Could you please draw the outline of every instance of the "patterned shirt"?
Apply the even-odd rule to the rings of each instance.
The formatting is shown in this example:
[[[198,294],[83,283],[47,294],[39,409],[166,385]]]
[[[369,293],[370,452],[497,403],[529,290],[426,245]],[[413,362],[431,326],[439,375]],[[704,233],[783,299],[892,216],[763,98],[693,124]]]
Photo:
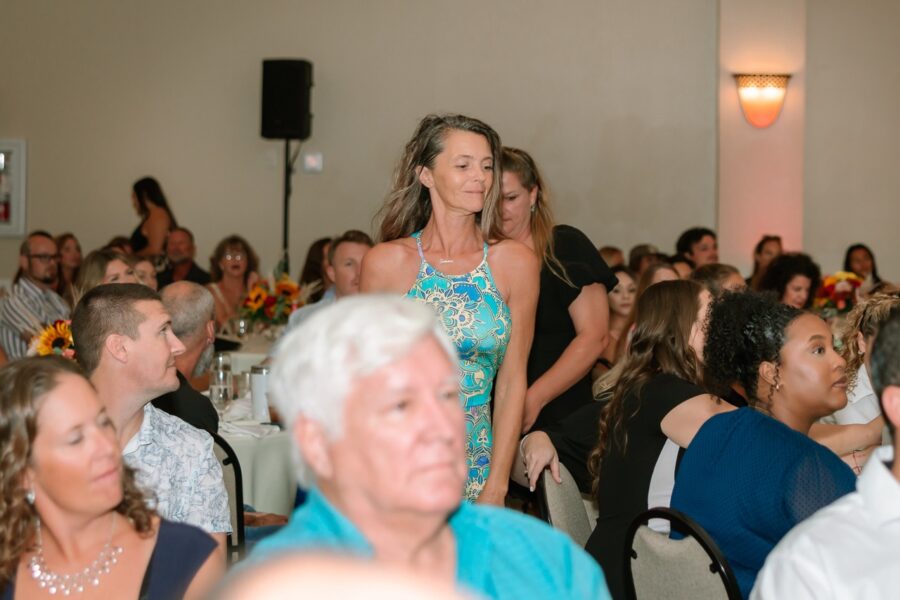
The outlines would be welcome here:
[[[10,296],[3,301],[0,310],[0,343],[10,360],[21,358],[26,355],[29,344],[28,340],[39,333],[43,328],[57,320],[69,318],[69,308],[63,298],[53,291],[43,289],[23,275],[13,287]]]
[[[213,451],[213,441],[209,434],[192,427],[182,420],[157,409],[149,403],[144,408],[143,421],[137,434],[124,446],[123,455],[126,464],[136,471],[137,484],[144,491],[155,498],[155,510],[163,517],[172,521],[192,524],[210,533],[231,532],[230,508],[221,467]]]

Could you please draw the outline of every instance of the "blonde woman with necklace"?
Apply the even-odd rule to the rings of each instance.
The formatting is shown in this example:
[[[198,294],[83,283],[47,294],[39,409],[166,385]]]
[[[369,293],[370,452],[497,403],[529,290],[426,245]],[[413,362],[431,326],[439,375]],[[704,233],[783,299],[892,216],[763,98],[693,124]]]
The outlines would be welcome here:
[[[466,411],[468,479],[466,485],[466,499],[502,506],[521,429],[526,387],[526,364],[533,334],[538,290],[539,261],[533,252],[523,244],[507,239],[501,228],[500,182],[494,168],[499,165],[501,145],[497,133],[483,122],[460,115],[429,115],[420,122],[395,172],[393,188],[382,210],[379,242],[363,261],[361,291],[403,294],[434,307],[460,355],[460,399]],[[494,409],[491,413],[492,390]]]
[[[162,520],[148,507],[129,470],[124,469],[114,429],[95,391],[74,362],[58,357],[34,357],[21,360],[0,369],[0,433],[4,441],[0,471],[2,498],[0,505],[0,600],[39,599],[65,596],[83,599],[139,598],[148,600],[201,597],[221,575],[224,565],[215,551],[217,544],[208,534],[194,527]]]

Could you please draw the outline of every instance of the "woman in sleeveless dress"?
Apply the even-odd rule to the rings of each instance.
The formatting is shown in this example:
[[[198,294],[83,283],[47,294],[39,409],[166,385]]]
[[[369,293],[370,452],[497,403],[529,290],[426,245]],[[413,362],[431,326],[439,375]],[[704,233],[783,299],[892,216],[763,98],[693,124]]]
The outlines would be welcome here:
[[[223,573],[225,563],[214,539],[193,526],[165,521],[148,508],[130,470],[122,466],[121,452],[114,429],[95,391],[75,362],[59,357],[31,357],[0,368],[0,433],[4,441],[4,457],[0,470],[0,600],[75,596],[82,599],[137,598],[144,600],[166,600],[172,598],[201,598]]]
[[[526,384],[526,364],[533,334],[540,262],[528,247],[503,236],[499,177],[495,177],[494,166],[499,166],[501,145],[496,131],[480,121],[460,115],[429,115],[420,123],[395,172],[393,188],[381,212],[380,243],[368,253],[363,261],[361,291],[401,293],[433,306],[458,351],[460,360],[460,399],[466,410],[468,475],[466,498],[502,506],[508,486],[509,474],[521,430]]]
[[[130,243],[132,251],[136,256],[153,259],[164,254],[165,241],[170,231],[178,225],[159,183],[153,177],[144,177],[133,184],[132,200],[135,210],[142,219],[130,238]]]

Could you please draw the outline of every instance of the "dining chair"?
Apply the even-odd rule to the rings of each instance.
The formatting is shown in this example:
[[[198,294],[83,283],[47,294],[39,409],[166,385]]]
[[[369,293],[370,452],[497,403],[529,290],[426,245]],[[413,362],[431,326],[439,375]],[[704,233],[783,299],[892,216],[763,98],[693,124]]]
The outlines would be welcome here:
[[[245,547],[244,520],[243,489],[242,475],[239,461],[235,452],[225,439],[216,434],[212,434],[214,445],[214,452],[222,467],[224,482],[228,496],[232,530],[227,537],[227,556],[229,566],[243,558]]]
[[[565,532],[580,546],[584,546],[590,536],[595,524],[596,516],[589,513],[588,507],[572,475],[561,462],[559,468],[562,483],[556,483],[548,471],[544,471],[539,478],[537,484],[538,497],[541,511],[552,526]]]
[[[667,508],[653,508],[641,513],[630,525],[626,533],[624,569],[626,599],[635,600],[664,598],[670,600],[738,600],[742,598],[736,579],[724,556],[713,540],[700,525],[683,513]],[[647,524],[650,519],[668,520],[672,530],[684,535],[684,539],[671,539],[667,533],[660,533],[650,528]]]

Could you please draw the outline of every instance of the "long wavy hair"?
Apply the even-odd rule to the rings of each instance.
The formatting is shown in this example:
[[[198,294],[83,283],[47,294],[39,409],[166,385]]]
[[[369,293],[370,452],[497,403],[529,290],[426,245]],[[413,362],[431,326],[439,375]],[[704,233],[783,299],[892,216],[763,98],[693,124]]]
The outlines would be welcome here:
[[[556,256],[553,242],[555,221],[550,203],[550,195],[547,187],[532,157],[525,150],[509,147],[502,147],[501,174],[509,172],[517,176],[523,188],[530,192],[536,189],[536,199],[530,219],[530,228],[535,252],[551,272],[571,287],[576,287],[570,280],[564,266]]]
[[[32,448],[37,432],[38,416],[45,396],[57,387],[59,375],[72,374],[84,377],[83,373],[75,362],[59,357],[27,357],[0,368],[0,437],[3,441],[0,451],[0,593],[4,590],[15,575],[18,564],[23,554],[33,549],[36,521],[39,517],[33,505],[27,502],[24,481],[25,472],[32,458]],[[114,510],[126,518],[139,534],[149,535],[152,530],[154,513],[146,505],[144,497],[135,484],[132,471],[123,466],[123,499]]]
[[[429,189],[420,182],[419,173],[423,167],[433,168],[436,157],[443,151],[445,138],[449,132],[455,130],[471,132],[481,135],[488,141],[495,169],[501,162],[501,144],[499,136],[490,126],[479,120],[461,115],[442,115],[430,114],[420,122],[413,136],[407,143],[402,157],[395,169],[391,191],[376,217],[380,222],[377,241],[382,242],[408,237],[425,226],[433,213]],[[486,240],[495,241],[503,239],[500,197],[500,176],[495,172],[491,185],[486,194],[483,209],[476,219]]]
[[[624,453],[628,443],[626,422],[635,416],[640,407],[642,388],[650,378],[658,374],[670,374],[693,383],[701,383],[701,361],[689,344],[692,329],[699,311],[702,286],[690,280],[660,282],[647,288],[638,300],[635,327],[628,353],[622,360],[611,398],[601,413],[599,443],[589,456],[588,463],[596,487],[601,459],[614,445]],[[632,394],[640,400],[638,405],[631,413],[626,413],[624,402]]]
[[[900,305],[900,292],[874,294],[859,303],[848,314],[840,335],[841,343],[840,353],[847,363],[846,370],[848,381],[848,389],[854,386],[858,376],[858,372],[864,361],[864,355],[860,350],[857,338],[857,333],[861,333],[866,340],[871,340],[889,317],[892,309]]]

